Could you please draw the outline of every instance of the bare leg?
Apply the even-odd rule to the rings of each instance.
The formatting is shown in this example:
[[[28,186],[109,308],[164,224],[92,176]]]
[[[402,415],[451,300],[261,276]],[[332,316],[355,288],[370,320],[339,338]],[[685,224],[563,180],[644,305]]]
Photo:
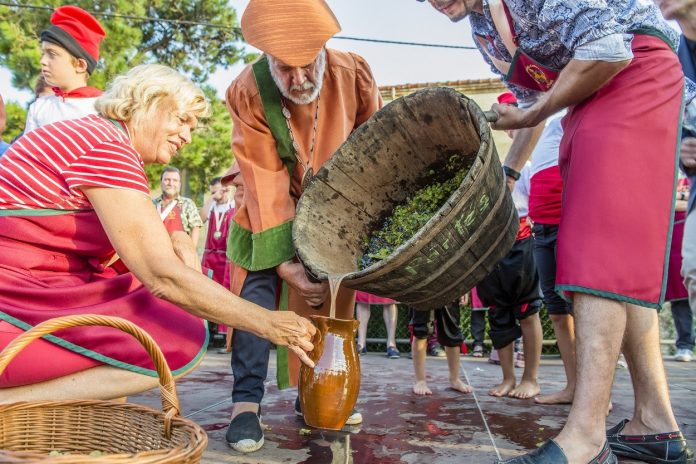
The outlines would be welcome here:
[[[565,371],[567,383],[563,390],[546,395],[540,395],[535,398],[535,402],[542,404],[568,404],[572,403],[575,390],[575,380],[576,362],[574,321],[573,316],[565,314],[551,314],[550,318],[553,324],[555,334],[561,355],[562,360]]]
[[[519,399],[526,399],[535,396],[539,393],[540,389],[538,382],[538,372],[540,361],[542,338],[542,330],[539,315],[538,313],[527,317],[520,321],[523,336],[525,365],[521,382],[507,395]]]
[[[370,317],[370,308],[369,304],[363,303],[356,303],[356,316],[359,322],[358,333],[358,345],[363,349],[366,345],[366,338],[367,328]]]
[[[626,325],[626,307],[625,303],[576,292],[573,298],[573,305],[575,309],[577,366],[575,395],[566,424],[555,440],[562,447],[568,458],[569,464],[585,464],[598,454],[605,441],[605,420],[616,366]]]
[[[489,395],[498,397],[507,396],[509,392],[515,389],[516,381],[513,362],[514,352],[514,342],[510,342],[507,346],[497,349],[500,360],[500,364],[503,372],[503,381],[489,390]]]
[[[413,392],[418,395],[431,395],[432,392],[427,385],[426,381],[425,368],[427,343],[427,339],[422,339],[414,338],[412,342],[412,357],[416,380],[413,386]]]
[[[158,378],[136,373],[107,365],[103,365],[89,369],[70,375],[31,385],[0,389],[0,404],[25,401],[66,400],[91,399],[102,400],[120,399],[157,387],[159,383]],[[175,377],[179,378],[190,373],[203,360],[202,356],[199,361],[190,369]]]
[[[449,379],[450,388],[463,393],[469,393],[474,390],[471,386],[463,382],[460,378],[460,348],[458,347],[445,347],[446,356],[447,356]]]
[[[679,428],[673,414],[669,395],[668,386],[660,350],[658,313],[654,310],[627,304],[627,314],[626,331],[623,347],[623,352],[629,367],[634,390],[635,404],[634,416],[624,428],[623,433],[629,435],[647,435],[675,431]]]
[[[397,308],[396,304],[392,304],[388,305],[383,305],[383,317],[387,331],[387,347],[392,347],[396,348],[396,341],[395,337],[397,322]]]

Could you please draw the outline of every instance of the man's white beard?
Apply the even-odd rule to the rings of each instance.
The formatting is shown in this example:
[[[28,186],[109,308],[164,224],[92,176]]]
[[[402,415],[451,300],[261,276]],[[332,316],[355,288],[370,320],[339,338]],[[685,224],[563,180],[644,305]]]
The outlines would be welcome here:
[[[301,86],[291,86],[290,89],[286,88],[277,74],[273,65],[273,56],[268,56],[270,72],[277,87],[283,96],[294,103],[300,105],[308,104],[312,102],[318,97],[322,87],[326,60],[326,54],[325,49],[322,49],[319,54],[316,60],[314,75],[314,83],[307,81]],[[295,91],[308,90],[311,88],[313,92],[298,97],[290,93],[290,91]]]

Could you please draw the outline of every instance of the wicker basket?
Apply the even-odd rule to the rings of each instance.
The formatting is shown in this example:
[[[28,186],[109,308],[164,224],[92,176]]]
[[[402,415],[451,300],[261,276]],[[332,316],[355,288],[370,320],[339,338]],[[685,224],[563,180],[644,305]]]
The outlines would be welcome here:
[[[139,405],[109,401],[87,400],[23,402],[0,406],[0,463],[19,463],[38,462],[54,464],[79,463],[199,463],[207,444],[207,435],[199,425],[179,416],[179,404],[172,375],[160,349],[148,334],[130,322],[120,318],[88,315],[51,319],[40,324],[13,340],[0,354],[0,373],[23,348],[34,340],[57,330],[78,326],[107,326],[117,328],[134,336],[147,350],[155,365],[159,378],[163,412]],[[104,454],[99,456],[89,455],[97,451]],[[53,450],[65,454],[49,455]]]

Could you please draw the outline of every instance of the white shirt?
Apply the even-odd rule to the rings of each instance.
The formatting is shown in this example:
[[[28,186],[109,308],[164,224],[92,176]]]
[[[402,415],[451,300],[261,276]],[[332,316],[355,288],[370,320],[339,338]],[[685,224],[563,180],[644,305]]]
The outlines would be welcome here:
[[[528,161],[520,173],[520,179],[515,183],[515,187],[512,193],[512,198],[520,218],[526,217],[528,214],[528,205],[530,186],[531,163]]]
[[[98,114],[93,105],[98,97],[86,98],[64,98],[53,95],[38,98],[29,108],[24,132],[26,133],[42,126],[60,121],[75,119],[94,114]]]

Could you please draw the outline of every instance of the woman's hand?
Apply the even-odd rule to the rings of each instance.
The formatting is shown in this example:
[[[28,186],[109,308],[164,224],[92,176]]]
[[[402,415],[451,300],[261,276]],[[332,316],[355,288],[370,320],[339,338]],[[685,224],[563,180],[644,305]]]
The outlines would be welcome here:
[[[329,292],[328,282],[324,281],[319,283],[310,282],[306,274],[304,266],[302,264],[289,261],[280,264],[276,268],[279,277],[285,281],[305,299],[310,306],[315,307],[321,305],[325,300]]]
[[[498,114],[498,118],[495,122],[491,123],[491,128],[498,130],[514,130],[533,126],[537,124],[530,118],[530,113],[515,106],[504,104],[493,104],[491,110]]]
[[[278,345],[286,346],[298,356],[303,363],[310,367],[314,367],[314,362],[308,357],[307,353],[312,351],[314,347],[311,341],[317,329],[310,321],[302,317],[291,311],[268,311],[268,317],[271,318],[269,332],[263,337]]]
[[[189,267],[197,271],[201,272],[201,263],[194,244],[189,236],[184,231],[173,231],[170,236],[174,252],[181,260],[185,264]]]

